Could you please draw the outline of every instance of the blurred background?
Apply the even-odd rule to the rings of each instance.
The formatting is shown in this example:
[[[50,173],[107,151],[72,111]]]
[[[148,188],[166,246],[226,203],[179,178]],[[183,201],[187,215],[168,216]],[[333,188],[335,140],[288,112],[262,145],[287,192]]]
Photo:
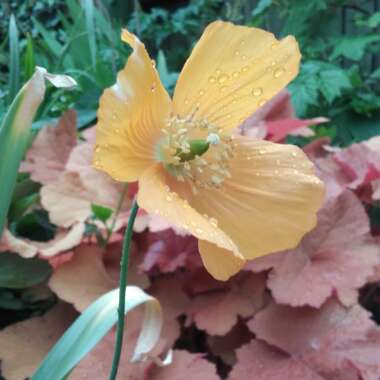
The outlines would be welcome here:
[[[79,82],[79,86],[71,93],[50,89],[44,105],[40,110],[35,129],[72,106],[78,111],[80,128],[94,122],[99,95],[103,89],[113,83],[117,71],[124,65],[129,52],[120,40],[120,29],[126,26],[135,33],[145,42],[152,57],[156,59],[158,68],[166,87],[171,90],[182,66],[192,47],[207,23],[218,18],[241,24],[260,27],[271,31],[280,37],[290,34],[295,35],[301,46],[303,60],[300,74],[289,87],[293,104],[299,117],[327,116],[332,122],[315,127],[317,137],[326,136],[331,137],[334,144],[345,146],[380,133],[380,85],[379,50],[380,0],[332,0],[206,0],[178,1],[162,0],[56,0],[2,0],[0,11],[0,118],[21,85],[31,76],[35,65],[43,66],[50,71],[70,74]],[[307,141],[297,138],[295,142],[301,144]]]

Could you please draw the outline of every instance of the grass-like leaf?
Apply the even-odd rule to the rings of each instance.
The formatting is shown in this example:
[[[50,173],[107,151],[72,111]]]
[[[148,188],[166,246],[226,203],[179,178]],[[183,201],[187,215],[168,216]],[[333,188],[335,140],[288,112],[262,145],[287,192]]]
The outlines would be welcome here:
[[[118,305],[119,289],[115,289],[107,293],[99,298],[84,311],[65,333],[48,354],[40,366],[31,378],[31,380],[62,380],[70,377],[68,375],[79,362],[101,340],[117,321],[117,311]],[[126,289],[125,302],[125,314],[140,305],[145,304],[145,314],[140,335],[137,342],[132,359],[132,361],[137,361],[141,359],[153,349],[159,338],[162,326],[162,312],[159,302],[139,288],[134,286],[128,286]]]
[[[30,80],[23,86],[14,99],[7,112],[0,126],[0,176],[1,180],[0,195],[0,237],[2,234],[16,181],[19,166],[31,137],[31,125],[37,110],[43,99],[45,94],[45,80],[49,80],[55,87],[71,87],[77,83],[71,78],[64,75],[56,75],[50,74],[43,68],[37,67],[35,72]]]
[[[19,36],[15,18],[13,13],[10,18],[9,29],[9,52],[10,50],[9,59],[9,83],[8,104],[10,104],[16,95],[19,89],[20,83],[20,68]]]

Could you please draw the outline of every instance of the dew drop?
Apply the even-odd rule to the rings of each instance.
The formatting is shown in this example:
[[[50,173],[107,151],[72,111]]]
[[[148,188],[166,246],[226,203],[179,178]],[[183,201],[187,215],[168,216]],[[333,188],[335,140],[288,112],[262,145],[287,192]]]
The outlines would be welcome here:
[[[276,78],[278,78],[286,71],[282,68],[276,68],[278,69],[274,70],[273,75]]]
[[[248,66],[244,66],[242,69],[243,72],[247,72],[248,70]]]
[[[154,82],[151,87],[151,92],[155,92],[156,88],[156,84]]]
[[[297,153],[296,152],[292,152],[292,156],[295,157],[297,157]]]
[[[254,88],[252,91],[252,95],[256,97],[257,97],[261,96],[263,92],[262,88],[258,87],[259,88]]]
[[[229,78],[230,77],[226,74],[221,74],[218,78],[218,82],[221,84],[228,80]]]
[[[120,133],[120,129],[118,128],[116,128],[115,131],[116,134],[119,134]]]
[[[276,65],[276,61],[272,61],[271,64],[273,66],[275,66]]]
[[[239,75],[239,72],[235,71],[236,72],[233,72],[232,76],[235,78],[239,77],[240,73]]]
[[[241,59],[242,57],[242,60],[246,60],[247,58],[247,56],[246,55],[242,55]]]
[[[152,59],[151,62],[153,68],[157,67],[156,66],[156,63],[154,59]]]
[[[170,202],[174,199],[173,198],[169,193],[166,197],[166,199],[169,203]]]
[[[209,219],[210,224],[214,227],[217,227],[218,225],[218,223],[216,219],[212,217]]]
[[[262,99],[258,102],[258,106],[260,107],[263,106],[266,102],[268,100],[264,99]]]
[[[202,234],[203,232],[203,230],[199,228],[196,228],[196,232],[199,234]]]
[[[210,84],[211,83],[215,83],[216,82],[216,78],[214,76],[210,76],[208,80]]]
[[[271,47],[273,49],[275,49],[279,44],[280,43],[276,42],[272,44]]]
[[[259,154],[264,154],[265,152],[265,150],[261,149],[260,151],[259,149]]]
[[[99,153],[101,149],[99,145],[96,145],[95,150],[96,153]]]
[[[226,86],[222,86],[220,89],[220,91],[224,92],[225,91],[226,91],[228,87]]]
[[[196,225],[197,224],[193,221],[191,221],[191,225],[195,227]]]
[[[245,40],[241,40],[240,45],[243,46],[245,45]]]
[[[95,167],[100,167],[100,161],[99,160],[95,160],[94,163]]]
[[[239,56],[240,54],[241,53],[237,50],[234,52],[235,56]]]
[[[222,72],[220,71],[222,70],[218,69],[215,71],[216,75],[218,75]]]

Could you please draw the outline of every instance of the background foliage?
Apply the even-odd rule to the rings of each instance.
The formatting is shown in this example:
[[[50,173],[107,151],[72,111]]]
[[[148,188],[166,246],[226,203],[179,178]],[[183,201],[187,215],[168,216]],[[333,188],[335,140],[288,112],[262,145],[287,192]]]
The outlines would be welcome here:
[[[70,92],[51,87],[32,127],[36,132],[48,122],[53,122],[69,108],[77,110],[79,138],[84,129],[95,122],[99,96],[105,88],[113,84],[116,75],[127,59],[130,50],[120,42],[120,28],[125,25],[143,40],[156,63],[165,86],[172,92],[179,71],[207,23],[218,18],[270,30],[278,36],[294,34],[300,44],[303,57],[300,74],[289,87],[293,104],[299,117],[308,119],[323,115],[330,119],[329,123],[313,126],[315,137],[288,136],[287,140],[302,146],[319,137],[330,137],[334,146],[345,147],[380,134],[380,0],[206,0],[174,1],[154,0],[24,0],[3,0],[0,7],[0,121],[23,82],[30,78],[36,65],[45,67],[48,71],[69,74],[80,84]],[[27,259],[3,254],[0,258],[0,327],[45,312],[56,302],[55,296],[45,284],[52,270],[46,262],[35,258]],[[39,184],[31,180],[28,175],[20,172],[8,218],[9,230],[16,236],[44,242],[54,238],[58,228],[49,219],[46,211],[33,207],[40,202]],[[377,230],[380,225],[380,208],[376,205],[367,206],[372,228]],[[93,204],[93,221],[106,221],[110,216],[109,209]],[[86,233],[90,236],[97,233],[94,224],[88,223]]]

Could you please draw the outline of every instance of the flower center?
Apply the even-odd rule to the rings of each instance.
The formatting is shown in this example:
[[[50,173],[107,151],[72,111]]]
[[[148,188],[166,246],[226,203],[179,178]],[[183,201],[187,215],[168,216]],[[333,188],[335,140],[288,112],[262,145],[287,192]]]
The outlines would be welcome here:
[[[225,178],[231,176],[228,167],[229,160],[232,156],[233,146],[231,142],[231,137],[223,134],[221,130],[211,124],[205,119],[195,119],[192,115],[185,118],[175,116],[169,119],[166,126],[163,130],[165,137],[161,143],[159,156],[163,162],[166,169],[180,181],[189,181],[193,192],[196,194],[199,188],[218,188],[223,182]]]

